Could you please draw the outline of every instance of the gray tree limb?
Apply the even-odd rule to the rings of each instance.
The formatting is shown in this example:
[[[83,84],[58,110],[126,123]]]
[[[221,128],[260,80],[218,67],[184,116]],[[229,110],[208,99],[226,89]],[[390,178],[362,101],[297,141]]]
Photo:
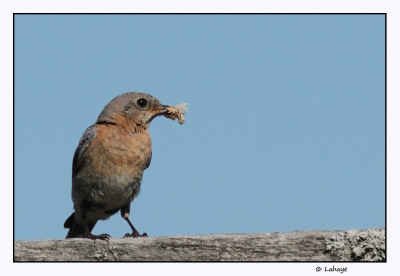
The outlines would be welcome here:
[[[325,231],[313,230],[309,231],[275,232],[248,234],[218,234],[186,236],[147,237],[133,238],[111,238],[109,244],[101,240],[94,241],[86,239],[72,239],[29,241],[14,241],[14,261],[316,261],[320,262],[333,261],[385,261],[385,228],[380,229],[337,231]]]

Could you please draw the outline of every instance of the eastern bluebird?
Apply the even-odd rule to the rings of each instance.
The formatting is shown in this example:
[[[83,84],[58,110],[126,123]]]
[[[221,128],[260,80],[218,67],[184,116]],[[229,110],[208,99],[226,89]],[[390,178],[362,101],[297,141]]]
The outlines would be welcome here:
[[[179,122],[182,123],[183,117],[179,109],[169,106],[160,104],[159,100],[148,94],[136,92],[129,92],[116,97],[104,107],[95,124],[89,127],[82,136],[73,158],[72,179],[72,196],[75,212],[66,220],[64,227],[69,229],[66,239],[78,237],[104,240],[109,241],[109,234],[93,235],[91,232],[98,220],[105,220],[119,211],[132,229],[132,234],[124,235],[130,237],[147,236],[147,234],[140,235],[129,220],[130,204],[139,194],[143,173],[150,165],[152,155],[151,140],[148,129],[151,121],[156,117],[161,115],[173,119],[179,118]]]

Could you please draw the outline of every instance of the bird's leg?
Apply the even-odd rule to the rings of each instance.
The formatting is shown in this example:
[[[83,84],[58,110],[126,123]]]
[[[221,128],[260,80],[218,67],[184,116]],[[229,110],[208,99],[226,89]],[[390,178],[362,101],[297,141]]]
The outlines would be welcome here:
[[[97,239],[106,241],[108,244],[109,242],[110,235],[106,234],[96,235],[94,235],[89,232],[90,233],[86,233],[83,235],[77,237],[80,238],[86,238],[94,240],[94,243]]]
[[[132,238],[139,237],[147,237],[147,234],[145,233],[142,234],[144,235],[140,235],[139,233],[132,224],[129,219],[130,207],[130,201],[129,203],[122,207],[121,210],[121,215],[123,219],[125,219],[131,228],[132,230],[132,234],[127,233],[127,234],[124,235],[124,239],[126,237],[134,237]]]
[[[108,244],[109,242],[110,235],[107,234],[95,235],[92,234],[87,224],[86,218],[86,214],[85,217],[82,218],[82,221],[84,226],[85,234],[77,236],[79,238],[86,238],[94,240],[94,243],[97,239],[106,241]]]
[[[140,235],[139,233],[132,224],[129,219],[128,216],[124,216],[124,218],[130,226],[132,230],[132,234],[127,233],[127,234],[124,235],[124,238],[129,237],[134,237],[132,238],[139,237],[146,237],[148,236],[147,233],[143,233],[143,235]]]

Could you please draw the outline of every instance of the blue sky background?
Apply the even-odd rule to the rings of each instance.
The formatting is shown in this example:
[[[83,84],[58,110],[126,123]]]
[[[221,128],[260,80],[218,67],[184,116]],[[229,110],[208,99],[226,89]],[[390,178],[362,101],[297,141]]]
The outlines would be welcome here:
[[[340,229],[384,227],[385,220],[385,15],[15,15],[15,140],[14,227],[16,240],[64,238],[67,232],[63,227],[65,219],[72,213],[71,186],[72,157],[82,133],[95,121],[105,105],[116,96],[129,91],[139,91],[154,95],[164,104],[190,103],[185,125],[163,118],[154,119],[150,128],[153,145],[152,165],[145,172],[140,196],[131,204],[131,220],[139,232],[146,232],[151,236],[218,233],[246,233],[311,229]],[[107,233],[114,237],[121,237],[130,230],[128,224],[117,214],[108,220],[99,222],[93,230],[94,234]]]

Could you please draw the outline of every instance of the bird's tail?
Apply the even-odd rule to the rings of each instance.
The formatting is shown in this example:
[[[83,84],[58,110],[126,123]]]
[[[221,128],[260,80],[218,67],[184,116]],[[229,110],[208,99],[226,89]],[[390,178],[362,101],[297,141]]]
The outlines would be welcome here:
[[[66,238],[74,238],[79,236],[83,236],[85,234],[85,230],[84,225],[80,223],[76,223],[75,218],[75,213],[71,213],[73,214],[66,220],[64,224],[64,228],[69,228],[68,234],[67,234]],[[90,232],[91,232],[94,227],[96,223],[96,221],[94,222],[87,222],[88,227]]]

